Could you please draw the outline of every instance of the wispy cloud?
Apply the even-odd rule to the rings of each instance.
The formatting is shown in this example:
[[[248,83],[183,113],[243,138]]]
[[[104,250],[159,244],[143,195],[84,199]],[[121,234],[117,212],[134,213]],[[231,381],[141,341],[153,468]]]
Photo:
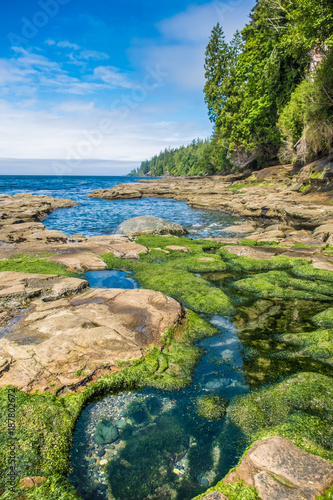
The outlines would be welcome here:
[[[237,29],[242,29],[248,20],[249,11],[254,1],[242,0],[234,2],[214,0],[201,5],[191,5],[186,10],[166,19],[161,20],[156,26],[160,33],[160,39],[146,40],[133,46],[130,52],[133,61],[143,61],[145,65],[154,65],[158,63],[169,73],[169,82],[183,90],[198,91],[203,88],[204,80],[204,58],[205,50],[212,28],[219,22],[223,27],[226,39],[230,40]]]
[[[137,87],[128,77],[126,74],[121,72],[118,68],[110,66],[100,66],[94,69],[94,75],[96,79],[101,80],[107,84],[115,88],[124,88],[129,89]]]
[[[117,88],[122,88],[127,89],[136,87],[127,74],[112,66],[100,66],[90,69],[88,68],[80,77],[74,76],[68,71],[64,67],[66,60],[62,63],[56,62],[51,60],[45,56],[22,48],[13,47],[14,56],[8,59],[0,59],[0,94],[4,95],[10,90],[14,90],[20,93],[27,92],[28,94],[49,91],[81,95],[98,92],[102,90],[111,90]],[[105,54],[92,51],[83,51],[78,54],[83,58],[97,60],[104,59],[109,56]],[[8,86],[14,83],[16,88]]]

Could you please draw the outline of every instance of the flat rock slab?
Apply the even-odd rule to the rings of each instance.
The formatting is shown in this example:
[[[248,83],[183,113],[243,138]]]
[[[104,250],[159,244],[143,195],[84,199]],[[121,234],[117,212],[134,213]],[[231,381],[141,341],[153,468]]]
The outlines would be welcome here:
[[[48,258],[48,260],[59,263],[65,266],[67,269],[78,272],[90,271],[105,270],[107,267],[106,263],[99,257],[93,253],[89,252],[74,252],[70,254],[58,255]]]
[[[121,224],[116,228],[116,233],[125,235],[129,235],[133,236],[154,234],[163,235],[171,234],[174,235],[184,235],[188,233],[183,227],[178,224],[167,221],[163,219],[152,216],[142,216],[138,217],[135,217],[127,220]]]
[[[41,297],[45,300],[53,300],[66,295],[77,293],[88,287],[88,283],[84,280],[74,278],[52,275],[25,273],[10,271],[0,272],[0,306],[4,309],[10,309],[23,306],[27,301],[37,297]]]
[[[0,340],[0,387],[12,384],[25,391],[59,389],[66,387],[72,389],[104,374],[118,370],[117,361],[140,358],[143,352],[150,344],[159,345],[162,334],[170,327],[178,323],[183,315],[183,309],[179,303],[161,293],[149,290],[97,289],[88,293],[72,298],[64,298],[51,302],[43,302],[40,298],[33,302],[28,310],[5,338]]]
[[[59,199],[48,196],[39,196],[24,193],[11,196],[9,195],[0,195],[0,242],[18,243],[26,241],[44,241],[49,242],[60,241],[67,242],[67,236],[63,233],[59,231],[51,231],[46,229],[44,225],[39,222],[49,214],[59,208],[68,208],[77,205],[74,201],[66,199]]]
[[[241,480],[246,484],[256,488],[262,500],[315,500],[318,496],[323,495],[333,484],[333,463],[303,451],[288,440],[278,436],[258,441],[252,446],[247,454],[235,470],[225,478],[224,483],[232,483]]]

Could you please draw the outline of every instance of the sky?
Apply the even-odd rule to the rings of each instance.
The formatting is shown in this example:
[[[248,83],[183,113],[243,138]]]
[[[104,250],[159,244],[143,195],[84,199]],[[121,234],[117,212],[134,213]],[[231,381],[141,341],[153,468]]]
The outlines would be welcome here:
[[[0,174],[88,175],[91,164],[91,175],[120,175],[166,148],[186,145],[196,138],[208,138],[212,132],[203,95],[204,77],[204,54],[212,28],[218,21],[222,25],[227,40],[231,39],[235,31],[244,27],[255,0],[225,0],[203,1],[169,0],[163,3],[152,0],[117,2],[106,0],[12,0],[0,4]]]

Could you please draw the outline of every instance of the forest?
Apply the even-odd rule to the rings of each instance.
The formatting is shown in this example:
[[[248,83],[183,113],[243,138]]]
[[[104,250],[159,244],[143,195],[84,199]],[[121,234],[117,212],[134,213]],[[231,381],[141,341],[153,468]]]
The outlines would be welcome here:
[[[213,129],[212,137],[205,140],[195,139],[190,145],[162,151],[149,160],[143,161],[140,167],[129,174],[140,176],[227,174],[249,169],[256,170],[277,164],[296,163],[304,164],[329,153],[332,147],[333,133],[333,0],[258,0],[251,12],[249,22],[241,32],[236,32],[230,43],[226,43],[223,28],[219,23],[213,28],[206,51],[205,62],[205,80],[204,95]]]

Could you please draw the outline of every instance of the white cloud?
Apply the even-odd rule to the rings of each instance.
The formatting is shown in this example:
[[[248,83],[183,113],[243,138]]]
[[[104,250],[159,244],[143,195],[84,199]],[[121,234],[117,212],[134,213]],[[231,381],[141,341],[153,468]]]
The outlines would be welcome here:
[[[158,44],[155,40],[145,41],[144,47],[138,43],[130,49],[130,55],[133,62],[140,61],[145,65],[155,66],[159,64],[169,75],[168,82],[177,85],[181,90],[198,91],[202,90],[204,83],[204,54],[213,27],[219,22],[223,27],[227,42],[231,39],[237,29],[242,29],[248,20],[248,14],[255,0],[233,0],[223,1],[218,0],[201,5],[190,5],[187,10],[172,17],[162,20],[156,25],[160,32],[161,36]]]
[[[72,43],[68,41],[61,41],[56,44],[56,45],[61,48],[69,48],[75,50],[79,50],[81,47],[75,43]]]
[[[111,66],[100,66],[94,69],[94,78],[101,80],[107,84],[108,84],[115,88],[125,88],[129,89],[135,87],[135,84],[131,81],[129,79],[127,75],[121,72],[118,68]]]
[[[128,118],[121,118],[121,113],[115,110],[106,111],[98,108],[91,102],[85,105],[75,101],[61,106],[47,107],[42,110],[38,110],[11,105],[4,100],[0,100],[0,145],[1,157],[9,158],[64,159],[68,156],[73,159],[84,143],[89,146],[88,154],[82,159],[106,159],[122,161],[139,161],[152,156],[166,147],[176,147],[190,142],[195,136],[206,137],[209,131],[196,122],[190,121],[177,122],[164,120],[147,121],[144,103],[135,110],[131,110]],[[103,120],[109,120],[113,125],[112,131],[101,136],[97,133]],[[100,140],[91,145],[89,137],[96,137],[96,133]],[[150,108],[147,115],[151,116],[152,111]],[[1,174],[8,173],[0,170]]]
[[[14,47],[14,57],[7,59],[0,59],[0,82],[1,86],[0,95],[5,95],[10,92],[20,94],[36,94],[47,91],[81,95],[119,88],[129,89],[135,86],[130,80],[129,76],[117,68],[110,66],[99,66],[93,70],[87,70],[79,77],[73,76],[58,63],[51,60],[43,55],[18,47]],[[106,54],[90,51],[86,51],[85,57],[99,59],[107,57]],[[74,56],[72,61],[78,63]]]
[[[83,50],[79,53],[79,57],[86,60],[93,59],[98,60],[109,59],[109,55],[105,53],[92,50]]]

